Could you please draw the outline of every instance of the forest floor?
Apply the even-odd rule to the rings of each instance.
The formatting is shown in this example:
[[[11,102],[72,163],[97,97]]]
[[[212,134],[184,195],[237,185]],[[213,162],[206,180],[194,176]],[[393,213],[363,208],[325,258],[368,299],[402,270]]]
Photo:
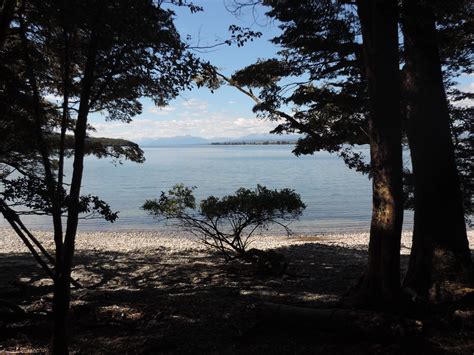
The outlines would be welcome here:
[[[258,321],[257,310],[259,304],[266,302],[317,308],[336,306],[339,297],[354,283],[364,270],[367,259],[368,233],[338,234],[298,237],[261,237],[251,247],[263,249],[272,249],[284,255],[289,263],[288,273],[278,277],[257,277],[250,265],[235,262],[227,264],[196,241],[182,236],[147,232],[80,233],[77,240],[73,276],[83,285],[83,289],[73,289],[71,311],[71,350],[78,354],[138,354],[151,353],[260,354],[290,353],[353,354],[382,353],[396,354],[407,353],[453,353],[474,354],[474,326],[473,322],[456,322],[450,317],[425,324],[422,339],[385,339],[353,337],[335,332],[320,331],[315,328],[293,329],[284,323],[262,328]],[[17,304],[29,315],[23,319],[0,319],[0,354],[11,352],[28,353],[46,353],[51,329],[50,321],[52,294],[52,283],[38,266],[16,235],[8,230],[0,230],[0,300]],[[409,233],[404,233],[402,243],[402,267],[406,268],[411,243]],[[51,233],[37,232],[37,236],[50,251],[53,247]],[[474,233],[470,231],[470,245],[474,246]]]

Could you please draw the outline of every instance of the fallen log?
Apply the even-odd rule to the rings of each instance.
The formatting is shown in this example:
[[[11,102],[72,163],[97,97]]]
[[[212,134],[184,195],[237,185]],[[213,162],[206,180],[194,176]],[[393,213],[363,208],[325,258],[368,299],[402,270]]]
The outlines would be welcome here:
[[[347,309],[339,308],[321,309],[295,306],[265,302],[257,306],[257,326],[274,327],[282,328],[283,326],[294,331],[302,331],[306,332],[315,330],[320,331],[335,332],[339,334],[349,335],[380,339],[383,338],[394,338],[413,337],[421,335],[423,324],[421,321],[407,318],[391,314],[362,310]]]

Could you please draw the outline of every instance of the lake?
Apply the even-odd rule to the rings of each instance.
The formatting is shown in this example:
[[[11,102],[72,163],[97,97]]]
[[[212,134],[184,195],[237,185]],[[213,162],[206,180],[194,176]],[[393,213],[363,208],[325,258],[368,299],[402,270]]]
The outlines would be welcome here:
[[[292,145],[248,145],[238,146],[216,145],[190,145],[149,148],[144,148],[146,160],[145,164],[137,164],[126,161],[121,165],[115,165],[108,159],[86,158],[82,192],[98,195],[112,206],[114,210],[120,211],[118,220],[114,224],[98,219],[81,221],[79,229],[84,231],[95,230],[141,230],[160,229],[165,227],[158,224],[140,208],[146,199],[158,197],[161,191],[170,189],[175,183],[183,183],[189,186],[196,186],[195,194],[198,199],[211,195],[220,196],[232,193],[239,187],[252,188],[260,184],[272,189],[290,188],[299,193],[307,207],[299,221],[293,222],[290,227],[297,234],[321,233],[347,231],[365,231],[369,229],[371,213],[371,184],[367,177],[347,168],[340,158],[325,152],[319,152],[309,156],[296,157],[291,153]],[[24,217],[32,229],[49,230],[52,226],[48,217]],[[412,212],[406,211],[404,228],[412,228]],[[1,225],[7,225],[2,219]]]

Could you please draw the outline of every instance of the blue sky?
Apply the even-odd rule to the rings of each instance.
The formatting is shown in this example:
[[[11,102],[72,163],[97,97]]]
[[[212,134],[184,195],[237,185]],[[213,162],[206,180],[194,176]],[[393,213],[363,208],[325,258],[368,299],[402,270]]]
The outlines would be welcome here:
[[[143,98],[143,113],[135,117],[132,123],[106,122],[98,114],[91,117],[90,122],[98,131],[93,135],[128,139],[138,141],[146,139],[182,135],[193,135],[207,138],[220,137],[238,137],[250,134],[268,133],[276,124],[258,119],[252,111],[253,101],[232,87],[224,86],[212,93],[205,88],[182,92],[180,96],[171,102],[169,106],[162,108],[157,107],[149,100]],[[229,38],[228,27],[233,24],[243,27],[249,27],[253,30],[262,32],[263,36],[239,48],[235,46],[223,46],[204,52],[195,52],[202,58],[208,60],[223,73],[229,75],[237,70],[255,62],[259,58],[267,58],[273,56],[278,49],[268,41],[278,33],[278,27],[264,16],[265,8],[259,8],[255,13],[249,9],[236,16],[227,10],[225,6],[231,4],[232,0],[202,0],[193,2],[203,7],[205,11],[193,14],[186,8],[177,9],[175,23],[182,36],[191,35],[192,46],[210,46]]]
[[[115,138],[123,138],[135,141],[171,136],[190,135],[208,138],[223,137],[234,138],[246,135],[267,133],[277,124],[256,118],[252,111],[253,101],[232,87],[224,86],[213,93],[204,88],[183,92],[165,108],[158,108],[149,100],[143,98],[143,113],[128,124],[120,122],[107,122],[99,115],[91,115],[90,122],[97,130],[94,136],[105,136]],[[255,62],[259,58],[270,58],[279,49],[268,41],[280,32],[277,26],[265,17],[265,8],[257,8],[255,13],[248,9],[237,16],[228,11],[226,5],[232,4],[232,0],[195,0],[194,3],[203,7],[205,11],[193,14],[186,8],[177,8],[175,23],[183,38],[190,34],[192,46],[210,46],[229,38],[228,28],[232,24],[262,32],[262,36],[240,48],[236,46],[222,46],[206,52],[196,53],[202,58],[208,60],[223,73],[229,75],[237,70]],[[461,89],[474,92],[474,75],[467,75],[459,79]]]

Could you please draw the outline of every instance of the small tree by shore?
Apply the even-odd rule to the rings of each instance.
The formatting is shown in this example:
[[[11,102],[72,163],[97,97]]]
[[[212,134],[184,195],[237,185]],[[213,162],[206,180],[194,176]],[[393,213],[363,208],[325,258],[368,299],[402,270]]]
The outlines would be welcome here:
[[[297,193],[290,189],[272,190],[260,185],[253,189],[239,188],[234,194],[225,196],[221,198],[210,196],[200,202],[198,207],[193,193],[194,187],[187,187],[182,184],[178,184],[166,193],[162,192],[159,199],[148,200],[141,207],[160,221],[168,221],[175,226],[198,237],[201,242],[215,250],[227,261],[237,258],[256,264],[260,267],[264,267],[263,264],[272,263],[268,258],[270,254],[255,249],[247,250],[254,235],[273,225],[281,227],[286,233],[290,234],[289,223],[298,218],[306,207]]]

